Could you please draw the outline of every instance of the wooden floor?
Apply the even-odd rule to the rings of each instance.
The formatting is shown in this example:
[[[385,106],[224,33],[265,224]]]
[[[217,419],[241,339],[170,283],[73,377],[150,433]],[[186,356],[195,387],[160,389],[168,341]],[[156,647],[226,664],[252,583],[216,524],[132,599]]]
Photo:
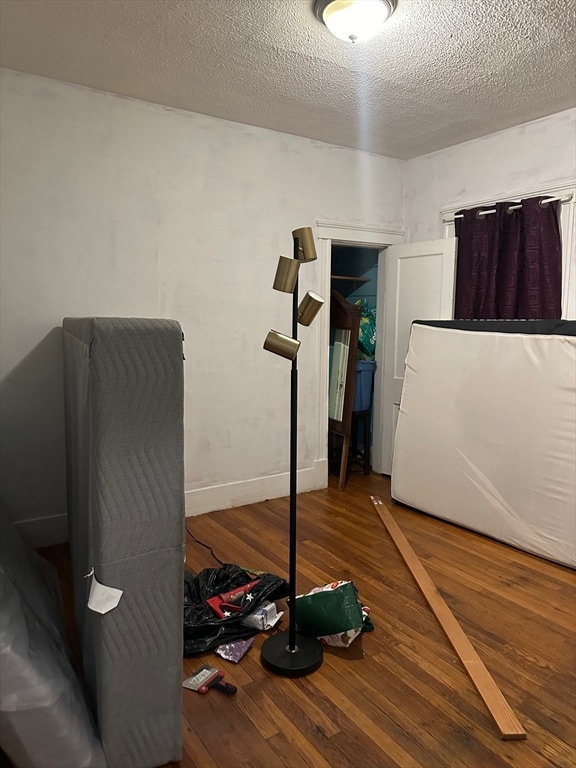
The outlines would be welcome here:
[[[205,662],[224,669],[227,679],[239,688],[235,698],[211,690],[206,696],[183,689],[184,757],[172,768],[461,768],[543,768],[576,766],[576,576],[573,571],[392,503],[391,511],[528,733],[527,741],[503,742],[493,722],[372,507],[370,493],[389,503],[389,479],[352,472],[345,491],[339,493],[332,478],[329,489],[300,495],[298,516],[298,593],[336,579],[352,579],[364,604],[369,605],[376,631],[359,637],[348,650],[326,649],[323,666],[308,678],[288,679],[272,675],[260,665],[259,648],[266,635],[260,634],[238,666],[211,654],[184,660],[183,679]],[[186,519],[189,532],[210,546],[223,561],[287,576],[287,502],[285,498]],[[187,537],[187,564],[194,570],[217,566],[209,551]]]

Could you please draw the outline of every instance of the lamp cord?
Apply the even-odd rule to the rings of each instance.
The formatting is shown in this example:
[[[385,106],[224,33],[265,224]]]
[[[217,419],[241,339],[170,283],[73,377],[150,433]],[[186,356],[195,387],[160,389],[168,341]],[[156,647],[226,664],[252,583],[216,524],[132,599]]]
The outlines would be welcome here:
[[[196,543],[204,547],[209,550],[214,559],[222,566],[224,566],[224,563],[217,556],[214,552],[213,548],[207,544],[201,541],[196,537],[186,528],[186,534],[192,538]]]

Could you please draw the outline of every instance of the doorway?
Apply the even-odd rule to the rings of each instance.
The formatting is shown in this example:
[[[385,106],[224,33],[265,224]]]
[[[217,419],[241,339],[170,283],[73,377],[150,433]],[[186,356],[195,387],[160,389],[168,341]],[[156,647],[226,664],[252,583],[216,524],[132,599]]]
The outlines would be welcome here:
[[[330,327],[328,455],[329,474],[340,476],[339,487],[343,489],[348,471],[359,466],[365,475],[370,473],[371,465],[373,381],[376,364],[376,318],[378,295],[378,266],[380,249],[376,247],[333,243],[331,249],[331,301],[345,302],[359,314],[359,329],[353,342],[346,346],[346,368],[352,368],[351,375],[346,376],[342,368],[342,344],[340,338],[344,331]],[[347,406],[352,409],[351,414],[343,419],[344,388],[351,385],[354,389],[353,397]]]
[[[375,289],[376,296],[383,296],[386,250],[388,246],[402,244],[406,238],[402,229],[380,228],[367,226],[326,222],[317,222],[317,233],[319,249],[318,269],[322,296],[330,298],[332,283],[332,246],[351,248],[369,248],[379,253],[379,268],[370,283],[370,290]],[[329,416],[329,387],[330,311],[322,312],[319,329],[320,353],[318,360],[317,397],[317,450],[315,462],[315,487],[320,488],[326,487],[328,483],[328,442],[327,428]],[[375,471],[379,471],[381,450],[380,441],[382,410],[379,405],[382,386],[382,365],[375,371],[374,382],[374,423],[373,464]],[[379,317],[378,324],[380,328],[385,309],[381,300],[377,310]]]

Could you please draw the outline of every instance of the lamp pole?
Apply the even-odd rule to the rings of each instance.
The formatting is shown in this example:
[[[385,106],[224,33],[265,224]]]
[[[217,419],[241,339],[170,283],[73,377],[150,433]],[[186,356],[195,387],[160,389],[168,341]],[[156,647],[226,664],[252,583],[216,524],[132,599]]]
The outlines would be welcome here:
[[[288,602],[289,624],[288,632],[280,632],[269,637],[262,645],[261,656],[263,665],[274,673],[294,677],[311,673],[321,666],[323,659],[323,646],[317,638],[309,637],[296,632],[296,614],[295,616],[297,557],[297,450],[298,428],[298,378],[297,357],[295,353],[291,365],[290,400],[290,453],[289,476],[289,591]],[[298,303],[299,282],[297,277],[292,294],[292,338],[296,344],[298,340]],[[301,248],[300,239],[294,235],[294,245],[293,258],[299,260]]]
[[[289,493],[289,501],[290,505],[289,514],[289,650],[294,651],[296,644],[295,600],[296,596],[296,559],[297,537],[297,441],[298,411],[298,372],[296,355],[292,361],[291,366],[290,411],[290,457],[289,472],[290,476]],[[292,298],[292,338],[297,341],[298,333],[298,301],[299,281],[297,278]],[[299,240],[294,239],[294,258],[298,257]]]

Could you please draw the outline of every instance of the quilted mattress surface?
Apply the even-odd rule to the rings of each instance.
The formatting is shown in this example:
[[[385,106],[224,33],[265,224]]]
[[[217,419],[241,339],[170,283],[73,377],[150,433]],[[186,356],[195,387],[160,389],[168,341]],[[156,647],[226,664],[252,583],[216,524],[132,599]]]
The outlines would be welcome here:
[[[160,319],[101,318],[65,318],[63,324],[66,409],[69,526],[74,577],[75,611],[83,652],[84,671],[107,760],[111,768],[149,768],[180,759],[181,751],[182,606],[184,547],[183,420],[183,356],[181,327],[176,321]],[[87,606],[93,578],[101,584],[123,591],[117,606],[103,614]]]
[[[576,321],[433,322],[413,324],[411,334],[395,442],[392,476],[392,495],[396,500],[531,552],[575,568],[576,557]]]

